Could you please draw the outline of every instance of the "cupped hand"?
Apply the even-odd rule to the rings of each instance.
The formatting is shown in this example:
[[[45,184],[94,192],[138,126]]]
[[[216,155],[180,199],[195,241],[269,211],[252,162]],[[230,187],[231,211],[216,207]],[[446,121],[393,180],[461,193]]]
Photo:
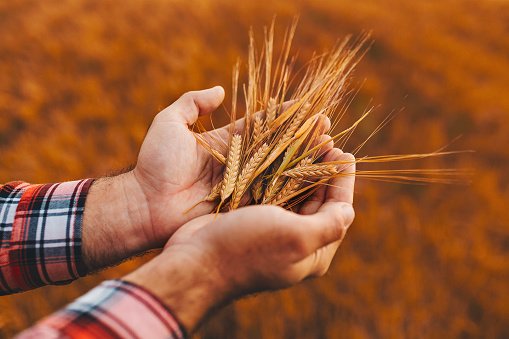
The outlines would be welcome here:
[[[145,201],[139,214],[144,216],[141,223],[143,232],[153,247],[161,247],[180,226],[197,217],[210,213],[217,204],[210,202],[204,202],[203,200],[222,176],[224,166],[215,159],[196,139],[189,127],[202,115],[209,114],[219,106],[224,98],[224,89],[218,86],[207,90],[186,93],[173,104],[159,113],[155,118],[142,145],[136,166],[132,172],[132,177],[140,188]],[[228,145],[229,125],[210,132],[205,138],[218,150]],[[238,119],[235,124],[235,131],[240,134],[244,127],[244,119]],[[326,131],[330,126],[330,121],[322,116],[322,129]],[[283,110],[291,103],[283,103]],[[219,141],[224,145],[216,145]]]
[[[220,105],[224,97],[224,91],[222,87],[215,87],[207,90],[186,93],[170,106],[159,113],[154,119],[140,150],[137,165],[132,172],[133,177],[140,188],[146,201],[143,205],[148,209],[147,218],[143,223],[143,230],[155,247],[161,247],[177,228],[195,217],[211,212],[213,208],[213,203],[203,203],[185,214],[184,212],[205,197],[222,174],[223,166],[216,160],[197,142],[195,137],[189,128],[201,115],[209,114]],[[227,141],[227,129],[223,128],[215,132]]]
[[[129,275],[125,279],[146,287],[159,296],[176,314],[186,328],[191,331],[210,310],[231,300],[250,293],[288,287],[307,278],[321,276],[326,272],[337,249],[354,217],[352,206],[355,168],[353,156],[332,148],[325,156],[324,161],[344,160],[346,164],[341,176],[332,180],[314,192],[296,213],[273,206],[250,206],[219,215],[215,220],[213,215],[201,216],[183,225],[168,242],[162,254],[151,262]]]
[[[96,180],[90,190],[85,208],[83,235],[83,258],[90,270],[99,269],[116,263],[134,254],[155,248],[162,247],[177,229],[194,218],[208,214],[213,210],[215,203],[204,202],[189,210],[193,206],[202,201],[222,176],[223,167],[196,139],[189,127],[202,115],[208,114],[218,107],[224,97],[224,91],[220,86],[205,90],[186,93],[173,104],[159,113],[154,119],[141,148],[136,166],[132,171],[115,177]],[[229,132],[229,125],[212,131],[208,141],[219,150],[223,147],[216,142],[227,143]],[[236,132],[241,133],[244,127],[244,119],[238,119],[235,124]],[[323,116],[320,125],[325,132],[330,126],[330,121]],[[283,104],[283,110],[292,102]],[[329,145],[323,148],[328,149],[333,146]]]

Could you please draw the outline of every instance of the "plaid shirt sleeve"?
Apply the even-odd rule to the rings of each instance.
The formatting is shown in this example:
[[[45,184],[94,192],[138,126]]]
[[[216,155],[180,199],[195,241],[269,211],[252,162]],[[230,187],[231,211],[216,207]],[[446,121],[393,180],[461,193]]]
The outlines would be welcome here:
[[[75,301],[62,310],[44,319],[35,326],[20,334],[16,339],[37,338],[81,338],[85,339],[100,338],[166,338],[181,339],[186,337],[185,331],[174,318],[169,310],[153,295],[139,286],[120,280],[110,280],[103,283]]]
[[[48,284],[65,284],[87,274],[81,255],[81,229],[85,202],[87,193],[94,179],[77,181],[53,184],[33,185],[21,182],[15,182],[0,186],[0,295],[10,294],[34,288]]]
[[[94,179],[85,180],[55,184],[33,185],[21,182],[15,182],[0,186],[0,295],[10,294],[38,287],[47,284],[64,284],[87,274],[81,255],[81,229],[86,196]],[[119,280],[105,282],[60,311],[44,319],[40,323],[20,334],[20,338],[185,338],[185,332],[166,307],[151,293],[136,285]]]

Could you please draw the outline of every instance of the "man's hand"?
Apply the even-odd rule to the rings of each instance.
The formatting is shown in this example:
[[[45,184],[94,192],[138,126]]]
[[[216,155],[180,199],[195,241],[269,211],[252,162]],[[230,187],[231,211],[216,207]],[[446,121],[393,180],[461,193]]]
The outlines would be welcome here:
[[[212,155],[199,144],[189,128],[201,115],[209,114],[219,106],[224,97],[224,91],[220,86],[205,90],[186,93],[174,103],[159,113],[154,119],[141,148],[136,166],[133,171],[111,178],[98,179],[92,186],[86,202],[83,226],[83,256],[85,263],[90,270],[99,269],[119,262],[133,255],[148,250],[162,247],[174,232],[185,223],[197,217],[210,213],[216,204],[209,202],[204,202],[186,213],[188,209],[204,199],[211,189],[222,177],[223,167]],[[215,140],[228,141],[229,125],[211,132]],[[236,121],[236,128],[239,133],[243,130],[244,118]],[[322,123],[322,130],[327,130],[330,126],[330,121],[323,116]],[[330,143],[324,150],[332,148]],[[209,141],[214,145],[214,139]]]
[[[211,212],[215,203],[204,203],[184,214],[189,208],[205,198],[215,183],[219,180],[223,172],[223,165],[216,160],[197,142],[195,137],[189,128],[201,115],[209,114],[219,106],[224,98],[224,91],[222,87],[215,87],[208,90],[187,93],[170,106],[156,116],[141,147],[137,165],[133,171],[133,176],[143,192],[148,209],[149,218],[143,226],[143,230],[153,247],[162,247],[170,236],[183,224],[194,218]],[[213,132],[225,141],[228,139],[227,129],[223,128]]]
[[[212,157],[196,140],[189,127],[201,115],[209,114],[219,106],[224,97],[224,91],[220,86],[206,90],[186,93],[174,103],[159,113],[155,118],[142,145],[135,170],[116,177],[96,180],[91,189],[86,201],[83,231],[83,256],[88,269],[98,269],[118,262],[132,255],[154,248],[162,247],[172,234],[182,225],[195,217],[209,213],[213,208],[213,203],[205,203],[184,214],[187,209],[204,198],[222,175],[223,166]],[[225,141],[228,136],[227,128],[222,128],[216,131]]]
[[[298,214],[273,206],[252,206],[221,214],[215,220],[213,215],[205,215],[188,222],[177,231],[168,242],[162,254],[129,275],[124,279],[149,289],[166,303],[189,332],[193,331],[201,320],[213,309],[241,296],[259,291],[286,288],[307,278],[321,276],[326,272],[338,247],[354,217],[352,205],[355,167],[353,163],[342,172],[344,176],[330,181],[328,186],[321,186],[300,208]],[[325,156],[324,161],[353,160],[351,155],[343,154],[337,149],[332,149]]]

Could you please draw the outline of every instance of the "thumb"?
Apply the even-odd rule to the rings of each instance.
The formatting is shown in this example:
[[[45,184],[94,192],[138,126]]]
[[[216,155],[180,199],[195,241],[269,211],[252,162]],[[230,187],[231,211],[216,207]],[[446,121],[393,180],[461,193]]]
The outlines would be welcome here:
[[[329,244],[342,239],[346,233],[347,230],[353,221],[355,214],[351,204],[343,202],[329,202],[322,205],[316,213],[305,217],[309,219],[307,224],[302,224],[308,237],[308,241],[310,245],[310,253]]]
[[[220,85],[212,88],[204,90],[187,92],[171,105],[161,112],[166,116],[172,120],[191,125],[197,120],[198,116],[208,114],[215,110],[223,101],[225,94],[224,90]]]

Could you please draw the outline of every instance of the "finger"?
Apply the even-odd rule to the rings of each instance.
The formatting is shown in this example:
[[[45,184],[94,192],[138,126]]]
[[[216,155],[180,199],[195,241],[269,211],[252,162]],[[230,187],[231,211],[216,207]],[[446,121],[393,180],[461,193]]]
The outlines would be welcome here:
[[[315,257],[315,262],[314,269],[309,276],[310,278],[323,276],[327,272],[338,249],[344,237],[345,233],[341,239],[323,247],[317,250]]]
[[[223,138],[227,138],[229,134],[229,125],[227,125],[209,132],[210,133],[214,136],[217,137]],[[234,128],[237,133],[242,133],[245,127],[245,121],[246,121],[245,117],[235,121],[235,126]],[[291,101],[287,101],[282,104],[281,112],[285,111],[295,103],[295,100],[289,100]],[[252,116],[253,118],[256,114],[262,117],[266,116],[264,111],[260,111],[253,114]]]
[[[328,202],[345,202],[349,204],[353,203],[354,188],[355,180],[355,160],[354,156],[348,153],[343,153],[338,149],[332,149],[327,155],[327,161],[341,161],[345,163],[338,169],[341,171],[341,175],[330,180],[327,189],[325,201]]]
[[[220,105],[224,98],[225,94],[224,90],[220,85],[212,88],[204,90],[187,92],[171,105],[161,112],[163,116],[167,117],[171,120],[191,125],[197,120],[198,116],[208,114],[215,110]]]
[[[323,143],[325,144],[320,148],[316,154],[316,159],[322,156],[326,153],[333,148],[334,144],[333,140],[329,135],[325,134],[329,130],[331,126],[331,122],[329,118],[322,114],[315,115],[316,121],[313,126],[312,130],[310,134],[310,148],[313,148]]]
[[[322,205],[315,214],[304,217],[306,218],[306,222],[301,223],[297,226],[306,235],[308,253],[310,254],[319,249],[342,238],[353,221],[354,217],[354,211],[352,205],[344,202],[329,202]]]
[[[302,260],[297,263],[295,268],[300,271],[305,278],[314,278],[322,276],[327,272],[341,242],[341,240],[339,240],[320,248]]]
[[[334,143],[332,139],[329,135],[320,135],[316,140],[316,145],[320,144],[328,140],[330,141],[328,142],[321,147],[318,151],[317,158],[319,158],[333,149]]]
[[[320,207],[325,201],[326,197],[326,193],[328,189],[327,184],[323,184],[310,195],[302,205],[299,210],[299,214],[307,215],[316,213]],[[322,162],[335,161],[336,153],[331,151],[335,151],[342,153],[340,149],[333,149],[333,142],[324,145],[324,151],[322,152],[326,153]],[[322,136],[326,141],[327,136]]]
[[[320,207],[325,202],[326,190],[326,185],[322,185],[312,193],[305,201],[302,205],[299,210],[299,214],[308,215],[316,213]]]
[[[184,227],[186,230],[183,235],[177,231],[168,241],[165,246],[165,248],[181,243],[185,242],[191,238],[194,234],[207,225],[213,222],[217,218],[215,214],[206,214],[195,218],[187,222]],[[219,219],[223,215],[219,214]]]
[[[328,162],[337,161],[339,157],[340,158],[343,153],[342,150],[341,150],[337,148],[330,148],[323,158],[322,162]]]
[[[318,123],[315,123],[314,127],[312,128],[316,129],[311,133],[317,133],[315,134],[319,135],[326,133],[330,128],[331,124],[330,118],[323,114],[319,114],[317,115]]]

